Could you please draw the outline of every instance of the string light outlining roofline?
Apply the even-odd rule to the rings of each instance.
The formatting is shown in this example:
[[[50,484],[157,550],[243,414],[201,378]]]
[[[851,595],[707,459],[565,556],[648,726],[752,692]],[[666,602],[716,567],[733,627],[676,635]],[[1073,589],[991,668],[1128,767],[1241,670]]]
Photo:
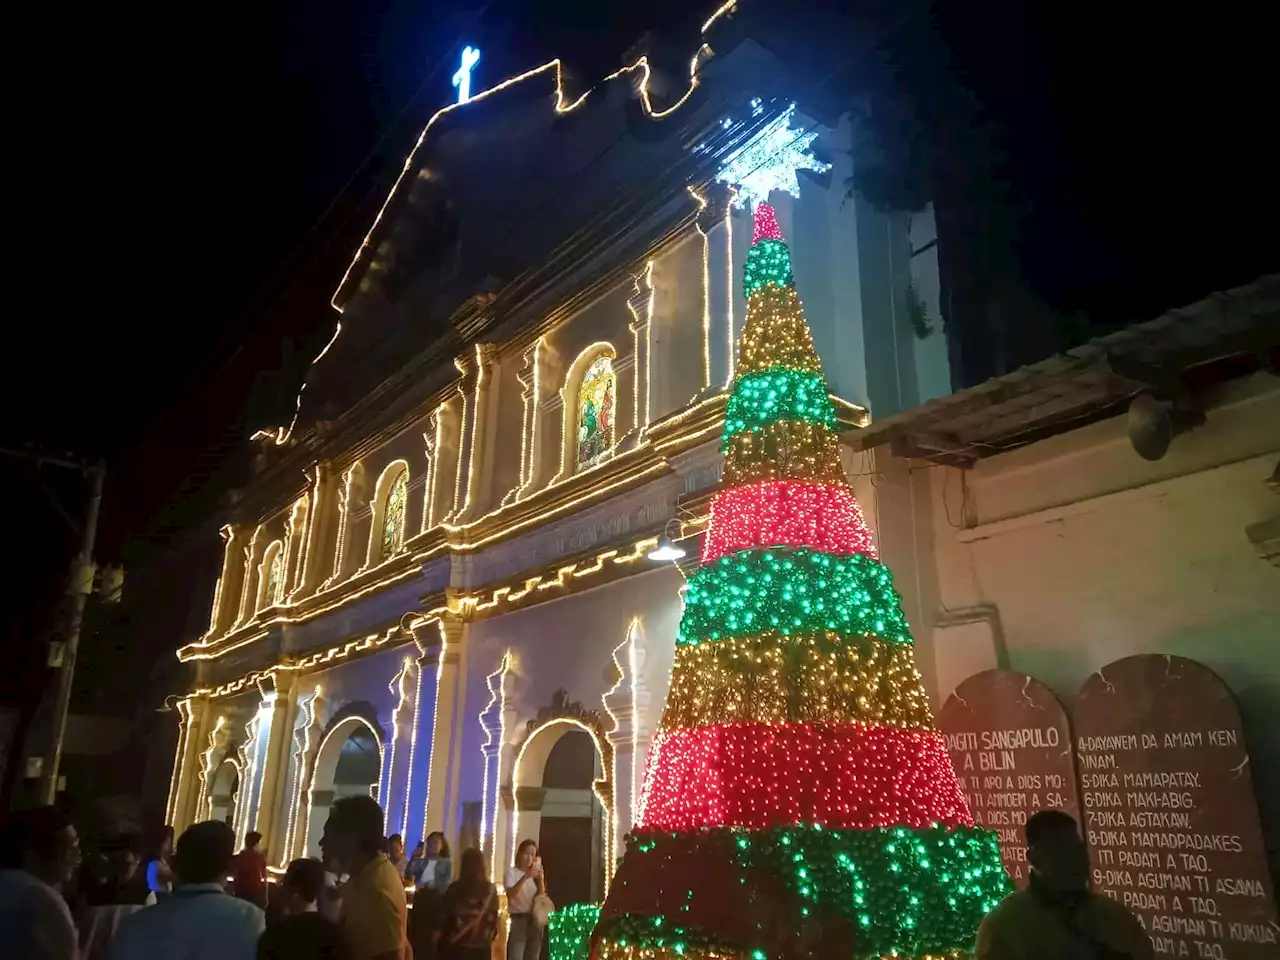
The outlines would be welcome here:
[[[431,128],[443,116],[463,106],[483,100],[492,95],[531,78],[553,71],[556,79],[554,109],[556,114],[565,114],[580,107],[595,89],[621,76],[640,70],[639,94],[645,114],[654,119],[661,119],[675,112],[687,101],[699,84],[699,71],[702,60],[712,54],[712,48],[704,41],[690,59],[689,88],[673,104],[662,110],[654,109],[649,90],[652,69],[646,55],[608,75],[570,102],[567,98],[564,89],[562,60],[558,58],[505,80],[460,102],[450,103],[431,116],[405,160],[403,167],[342,277],[329,303],[340,315],[345,309],[338,302],[338,296],[346,286],[353,271],[371,244],[372,238],[409,171]],[[250,438],[283,445],[290,439],[300,417],[302,396],[307,382],[305,377],[295,399],[295,410],[288,426],[256,431]],[[700,31],[703,36],[721,18],[737,6],[738,0],[725,0],[702,24]],[[330,340],[308,366],[313,367],[325,356],[340,334],[342,326],[339,319]]]

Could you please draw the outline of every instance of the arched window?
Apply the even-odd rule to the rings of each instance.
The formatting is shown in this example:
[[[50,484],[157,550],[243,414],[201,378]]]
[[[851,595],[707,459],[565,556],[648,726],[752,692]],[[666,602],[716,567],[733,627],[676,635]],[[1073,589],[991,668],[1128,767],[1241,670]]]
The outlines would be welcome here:
[[[283,583],[283,549],[276,549],[268,567],[268,574],[264,594],[264,606],[276,605],[280,602]]]
[[[612,446],[614,441],[616,398],[616,378],[611,359],[607,356],[601,356],[591,363],[583,378],[578,395],[577,425],[578,453],[578,468],[586,467],[597,463]]]
[[[388,491],[382,518],[382,558],[386,559],[397,553],[403,547],[405,524],[406,508],[408,497],[408,470],[401,470]]]

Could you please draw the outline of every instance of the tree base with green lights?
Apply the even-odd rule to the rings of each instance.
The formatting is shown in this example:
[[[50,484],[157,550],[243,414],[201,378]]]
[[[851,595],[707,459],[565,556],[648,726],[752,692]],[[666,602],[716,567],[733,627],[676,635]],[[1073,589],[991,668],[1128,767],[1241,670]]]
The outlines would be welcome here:
[[[744,276],[748,308],[722,439],[725,478],[713,501],[699,568],[688,583],[668,698],[647,762],[638,821],[592,936],[593,960],[781,960],[896,957],[938,960],[968,955],[982,917],[1011,889],[993,832],[975,827],[914,662],[912,640],[890,572],[881,562],[840,462],[835,412],[792,279],[790,254],[770,206],[759,201]]]

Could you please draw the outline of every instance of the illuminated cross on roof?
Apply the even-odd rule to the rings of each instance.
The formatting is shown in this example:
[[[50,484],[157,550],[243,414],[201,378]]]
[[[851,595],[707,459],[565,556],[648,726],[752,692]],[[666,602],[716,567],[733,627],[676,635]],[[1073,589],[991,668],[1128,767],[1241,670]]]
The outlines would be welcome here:
[[[463,103],[469,100],[471,95],[471,72],[480,59],[480,50],[467,45],[462,52],[462,58],[460,68],[452,77],[452,85],[458,88],[458,103]]]

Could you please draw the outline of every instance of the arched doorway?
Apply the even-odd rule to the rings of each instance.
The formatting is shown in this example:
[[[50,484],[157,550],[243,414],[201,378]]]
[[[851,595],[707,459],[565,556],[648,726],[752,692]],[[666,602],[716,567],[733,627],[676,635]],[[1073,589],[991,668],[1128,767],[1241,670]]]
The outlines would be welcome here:
[[[224,822],[234,827],[233,820],[237,812],[236,805],[240,787],[240,771],[238,763],[234,759],[225,758],[215,773],[209,793],[207,819]]]
[[[542,784],[545,791],[538,840],[549,882],[548,892],[554,891],[553,902],[570,903],[602,902],[604,894],[605,811],[592,789],[594,783],[603,778],[602,760],[589,734],[576,730],[565,733],[555,744],[546,758]]]
[[[537,840],[547,873],[549,897],[559,905],[603,901],[613,869],[613,795],[611,759],[607,754],[608,746],[594,726],[577,718],[561,717],[536,725],[522,745],[516,759],[514,832],[509,849],[513,852],[520,841],[527,838]]]
[[[358,715],[349,715],[332,726],[326,734],[317,751],[308,797],[309,806],[304,856],[320,857],[319,845],[332,804],[343,797],[363,794],[369,796],[376,792],[382,768],[382,754],[381,739],[377,730],[367,719]]]

